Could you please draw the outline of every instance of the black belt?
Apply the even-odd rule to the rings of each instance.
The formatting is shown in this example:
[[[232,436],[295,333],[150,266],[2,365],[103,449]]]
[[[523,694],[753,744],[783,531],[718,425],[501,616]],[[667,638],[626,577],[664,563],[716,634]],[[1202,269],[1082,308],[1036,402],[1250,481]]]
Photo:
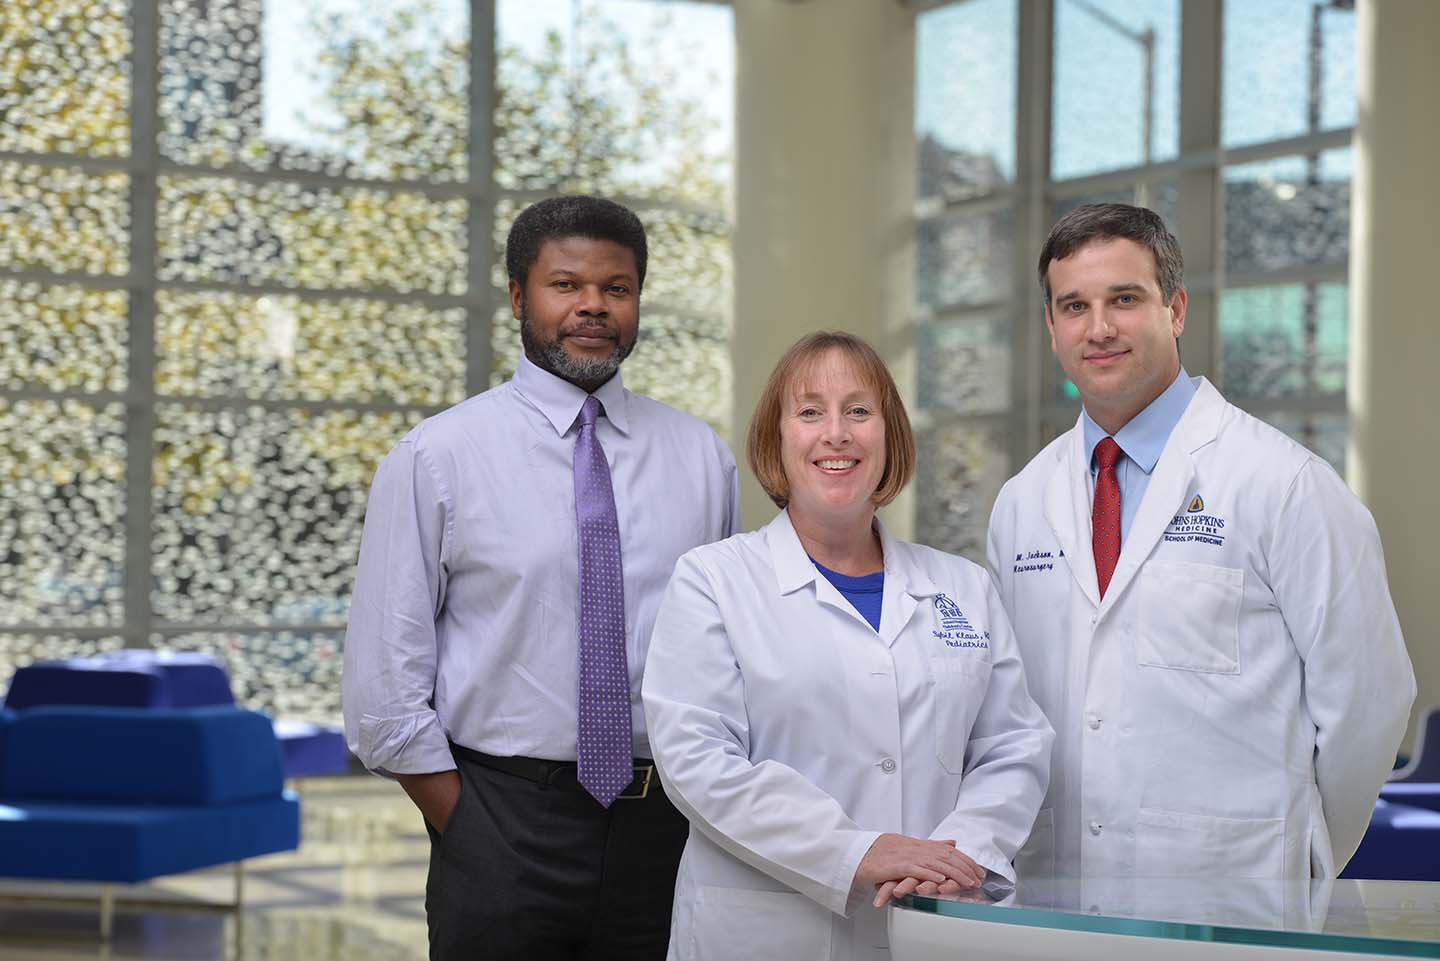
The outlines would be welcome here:
[[[577,792],[590,793],[578,780],[577,762],[549,760],[519,756],[492,756],[451,742],[451,748],[456,756],[485,767],[528,780],[543,787]],[[661,793],[662,789],[653,761],[648,759],[633,759],[634,777],[616,799],[644,799],[650,792]]]

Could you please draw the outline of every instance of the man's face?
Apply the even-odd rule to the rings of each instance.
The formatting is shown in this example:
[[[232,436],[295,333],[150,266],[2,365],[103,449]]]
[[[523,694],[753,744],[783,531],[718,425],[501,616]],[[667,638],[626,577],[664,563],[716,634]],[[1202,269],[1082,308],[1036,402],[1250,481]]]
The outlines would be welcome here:
[[[1065,372],[1075,384],[1090,416],[1107,432],[1115,433],[1164,391],[1179,371],[1177,339],[1184,327],[1186,295],[1183,289],[1176,292],[1168,306],[1162,301],[1155,258],[1147,248],[1127,239],[1108,239],[1090,243],[1069,257],[1049,263],[1047,274],[1052,295],[1045,314],[1053,349]]]
[[[509,284],[513,315],[521,324],[522,343],[526,356],[538,366],[590,393],[609,380],[632,350],[638,334],[639,294],[635,256],[629,248],[612,241],[568,236],[544,241],[522,287],[514,279]]]

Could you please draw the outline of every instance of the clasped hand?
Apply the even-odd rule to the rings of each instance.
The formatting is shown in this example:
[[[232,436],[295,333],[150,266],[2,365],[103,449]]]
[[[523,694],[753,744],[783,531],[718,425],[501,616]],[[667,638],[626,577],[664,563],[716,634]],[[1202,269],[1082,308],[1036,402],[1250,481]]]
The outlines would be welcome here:
[[[925,895],[952,894],[964,889],[978,886],[986,875],[986,869],[957,849],[955,840],[927,840],[891,833],[880,834],[857,867],[856,881],[874,886],[878,890],[873,905],[881,908],[892,898],[914,893]]]

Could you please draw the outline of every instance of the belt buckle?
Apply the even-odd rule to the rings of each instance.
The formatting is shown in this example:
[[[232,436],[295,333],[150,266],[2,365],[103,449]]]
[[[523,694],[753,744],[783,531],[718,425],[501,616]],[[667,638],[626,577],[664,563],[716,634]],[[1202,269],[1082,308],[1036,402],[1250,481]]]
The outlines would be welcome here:
[[[654,764],[634,766],[634,777],[627,789],[618,794],[616,799],[644,799],[648,794],[654,779]],[[639,781],[639,787],[633,790],[629,789]]]

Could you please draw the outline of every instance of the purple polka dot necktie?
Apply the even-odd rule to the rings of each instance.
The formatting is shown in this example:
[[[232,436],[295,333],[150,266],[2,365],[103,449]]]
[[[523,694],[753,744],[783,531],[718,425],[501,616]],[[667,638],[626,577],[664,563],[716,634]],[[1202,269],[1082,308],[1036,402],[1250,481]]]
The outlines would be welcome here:
[[[1098,469],[1095,485],[1092,512],[1092,542],[1100,597],[1104,596],[1119,558],[1121,543],[1121,500],[1116,465],[1123,452],[1116,441],[1107,436],[1095,447],[1095,457]]]
[[[618,522],[609,467],[595,430],[601,408],[600,401],[591,394],[583,404],[574,456],[574,477],[579,547],[578,780],[606,809],[633,778],[632,723],[626,646],[623,580]]]

